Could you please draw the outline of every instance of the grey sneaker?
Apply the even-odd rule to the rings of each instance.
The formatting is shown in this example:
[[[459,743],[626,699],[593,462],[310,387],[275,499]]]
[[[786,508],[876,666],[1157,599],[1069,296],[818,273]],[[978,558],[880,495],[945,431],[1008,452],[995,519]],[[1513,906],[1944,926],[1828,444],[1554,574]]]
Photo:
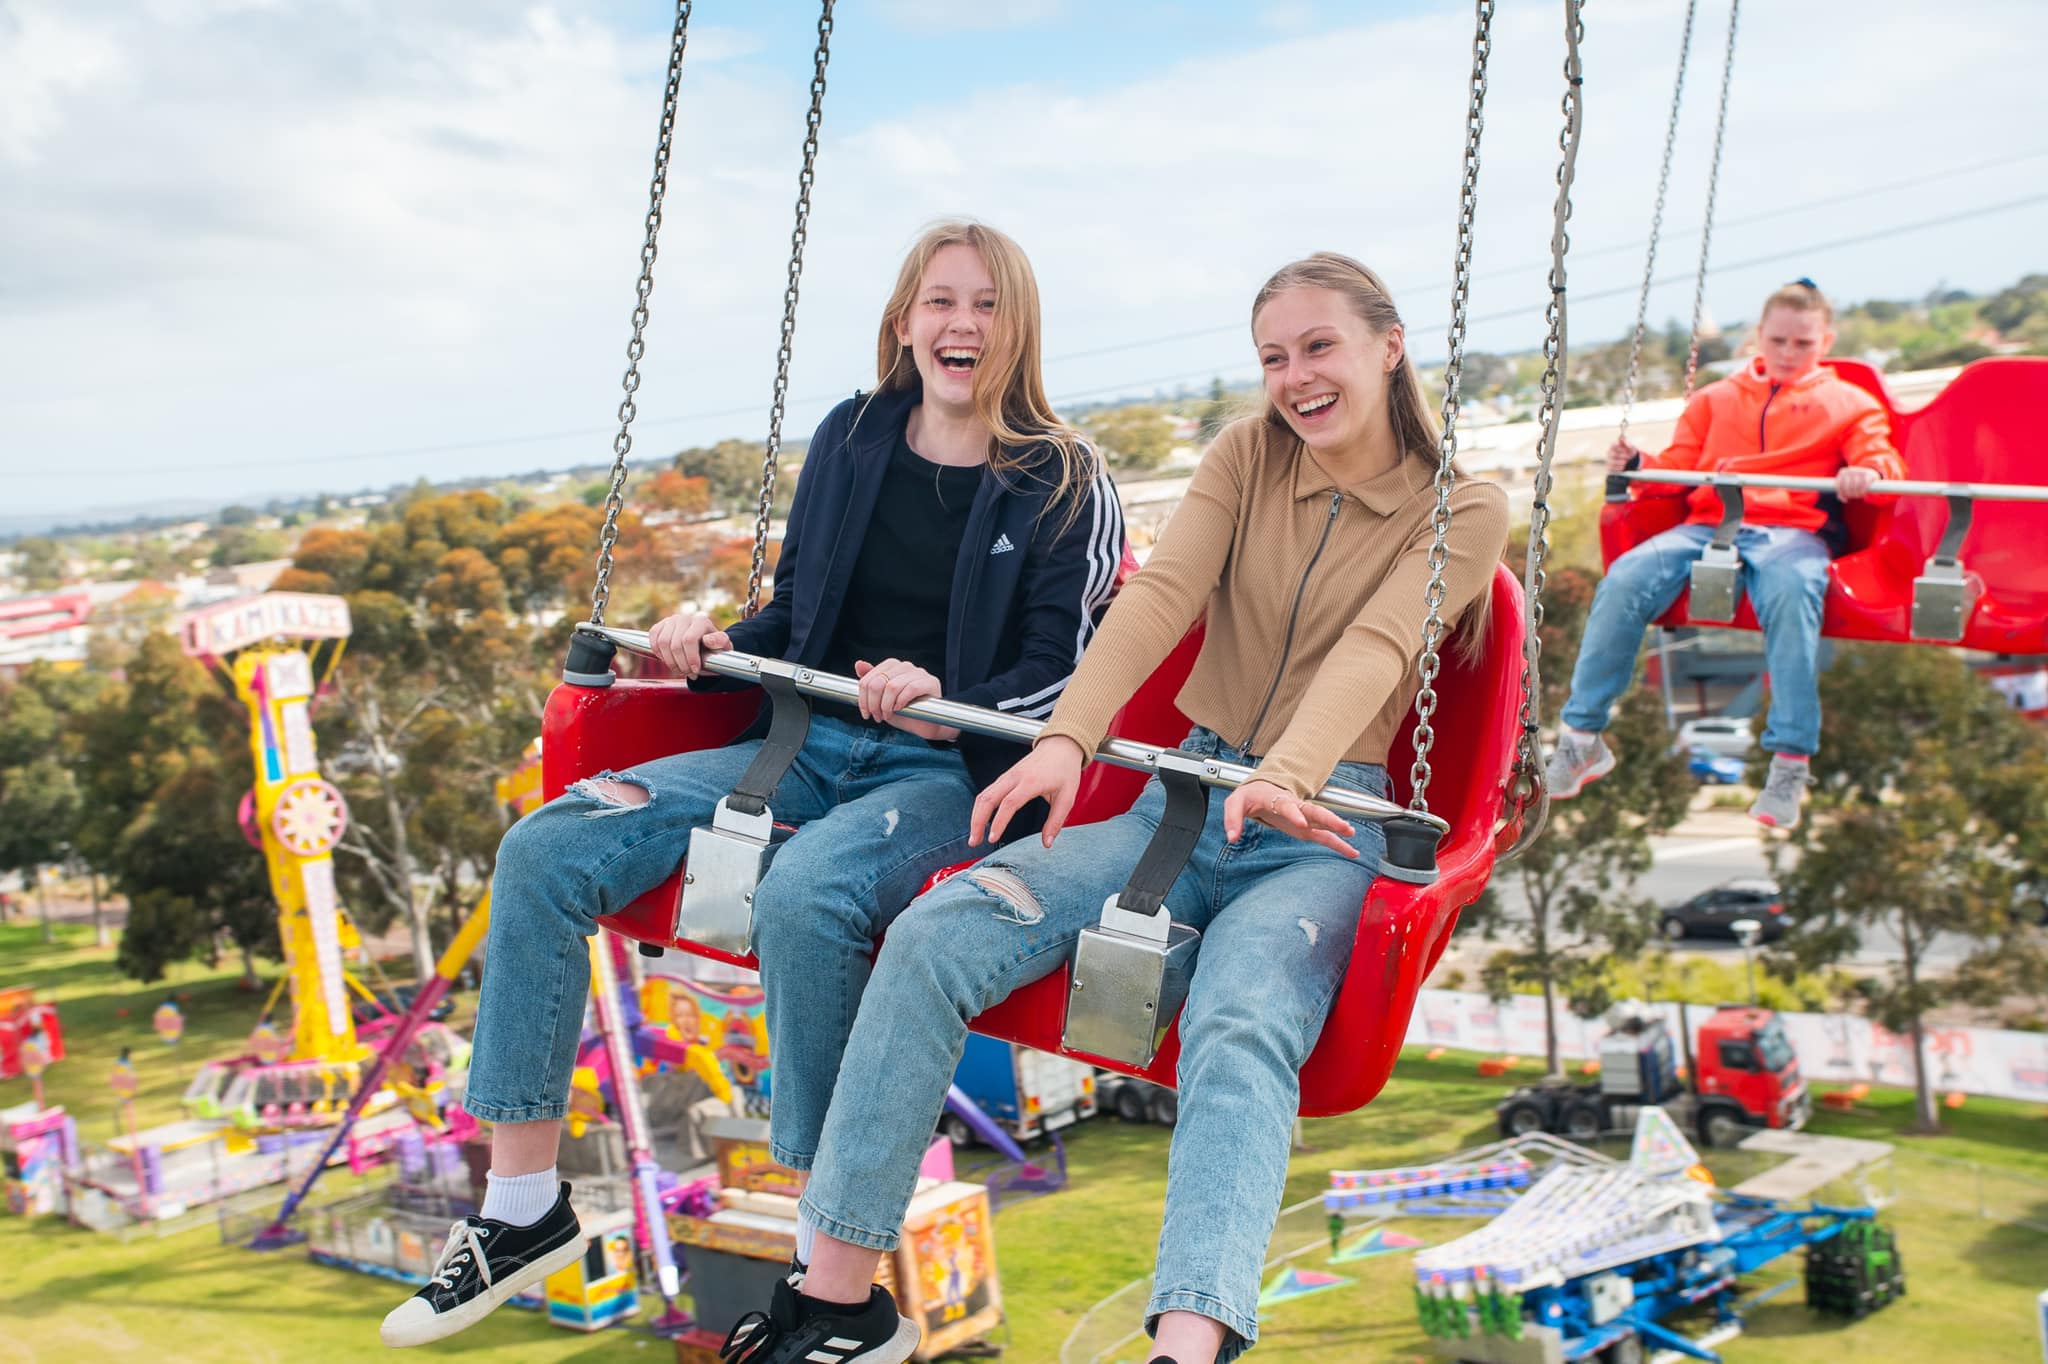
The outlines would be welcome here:
[[[1615,757],[1600,735],[1577,736],[1568,730],[1560,731],[1558,742],[1547,763],[1544,776],[1550,800],[1563,800],[1576,796],[1585,785],[1611,772],[1616,764]]]
[[[1791,829],[1799,823],[1804,790],[1811,780],[1809,761],[1789,759],[1783,755],[1773,755],[1764,789],[1749,809],[1750,815],[1760,823],[1770,828]]]

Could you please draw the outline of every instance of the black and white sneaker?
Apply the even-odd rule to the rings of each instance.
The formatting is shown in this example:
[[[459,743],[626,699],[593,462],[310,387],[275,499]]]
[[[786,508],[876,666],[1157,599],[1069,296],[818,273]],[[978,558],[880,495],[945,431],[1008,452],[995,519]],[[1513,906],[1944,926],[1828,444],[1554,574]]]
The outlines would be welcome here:
[[[536,1224],[522,1227],[472,1216],[453,1224],[429,1283],[385,1317],[379,1334],[387,1346],[406,1347],[438,1340],[467,1328],[512,1297],[576,1261],[585,1253],[585,1241],[578,1217],[569,1204],[570,1185],[564,1181],[554,1205]]]
[[[769,1312],[751,1312],[736,1322],[719,1353],[725,1364],[899,1364],[910,1357],[922,1337],[916,1322],[900,1315],[893,1297],[879,1285],[872,1287],[867,1303],[858,1307],[824,1303],[803,1296],[787,1279],[775,1283]]]

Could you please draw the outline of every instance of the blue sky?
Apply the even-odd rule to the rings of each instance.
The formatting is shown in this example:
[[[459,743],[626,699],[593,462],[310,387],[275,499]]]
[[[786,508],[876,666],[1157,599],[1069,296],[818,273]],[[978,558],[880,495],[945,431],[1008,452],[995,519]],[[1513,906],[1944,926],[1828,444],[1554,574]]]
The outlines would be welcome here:
[[[365,487],[608,459],[670,9],[586,0],[0,0],[0,515]],[[1253,373],[1243,313],[1261,278],[1287,259],[1324,247],[1361,255],[1391,280],[1424,359],[1442,350],[1472,14],[1468,4],[1168,3],[1164,0],[844,0],[835,34],[788,427],[806,432],[835,398],[868,381],[875,317],[901,252],[926,219],[965,211],[1005,227],[1031,252],[1044,293],[1048,387],[1069,402]],[[2048,47],[2032,0],[1980,0],[1967,26],[1914,0],[1868,0],[1849,24],[1831,6],[1751,5],[1743,14],[1708,302],[1716,317],[1741,318],[1783,278],[1810,273],[1843,299],[1916,295],[1940,283],[1985,290],[2048,266]],[[816,11],[802,0],[698,0],[641,397],[640,454],[764,431]],[[1603,0],[1587,9],[1586,137],[1574,214],[1573,336],[1619,336],[1631,320],[1683,10],[1682,0]],[[1520,350],[1538,342],[1558,120],[1561,9],[1549,0],[1502,0],[1496,30],[1472,302],[1475,347]],[[1688,311],[1726,7],[1702,2],[1651,320]]]

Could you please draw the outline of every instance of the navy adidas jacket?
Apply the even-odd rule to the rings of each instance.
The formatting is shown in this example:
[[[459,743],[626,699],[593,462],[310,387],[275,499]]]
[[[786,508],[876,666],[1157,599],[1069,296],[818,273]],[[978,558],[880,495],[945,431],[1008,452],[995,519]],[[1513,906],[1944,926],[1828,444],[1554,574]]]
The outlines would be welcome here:
[[[1125,545],[1120,503],[1107,472],[1099,470],[1076,517],[1048,505],[1059,475],[1058,452],[1044,445],[1030,452],[1023,466],[1006,474],[985,467],[956,560],[942,685],[947,699],[1038,719],[1049,717],[1110,598]],[[921,395],[916,387],[894,393],[852,396],[823,420],[808,449],[782,539],[772,601],[727,631],[735,649],[819,667],[832,639],[895,441]],[[963,733],[960,744],[978,786],[986,785],[1022,754],[1018,745]]]

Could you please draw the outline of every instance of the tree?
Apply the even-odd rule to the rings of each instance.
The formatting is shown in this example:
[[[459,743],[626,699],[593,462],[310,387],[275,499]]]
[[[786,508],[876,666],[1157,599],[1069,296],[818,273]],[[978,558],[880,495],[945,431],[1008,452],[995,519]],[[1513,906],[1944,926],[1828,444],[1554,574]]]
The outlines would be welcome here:
[[[1171,418],[1155,405],[1130,405],[1095,414],[1085,422],[1086,431],[1100,447],[1113,467],[1138,472],[1156,469],[1169,457],[1174,447]]]
[[[89,863],[105,868],[132,906],[116,962],[137,979],[157,979],[167,963],[195,955],[216,958],[223,939],[242,951],[246,972],[255,953],[276,957],[276,915],[264,860],[240,837],[236,809],[248,780],[245,711],[169,633],[146,635],[124,663],[125,680],[107,685],[96,706],[78,715],[79,781],[88,815],[80,821],[77,840]]]
[[[47,537],[28,537],[16,542],[15,551],[19,557],[18,573],[25,585],[33,591],[54,589],[62,584],[66,576],[67,557],[59,542]]]
[[[1777,869],[1792,929],[1772,958],[1783,971],[1838,960],[1880,928],[1899,943],[1897,966],[1862,987],[1868,1008],[1879,1024],[1912,1040],[1918,1122],[1922,1130],[1939,1130],[1938,1115],[1923,1048],[1928,1013],[1949,1003],[1991,1003],[2012,992],[2039,993],[2048,986],[2048,952],[2028,921],[2021,886],[2043,884],[2048,864],[2048,736],[2020,717],[1953,652],[1922,646],[1857,645],[1841,649],[1820,687],[1828,737],[1814,760],[1809,814],[1788,840],[1799,856],[1795,866]],[[1967,942],[1965,959],[1946,975],[1929,968],[1928,949],[1944,933]]]
[[[354,760],[334,774],[353,811],[338,864],[344,894],[360,922],[375,931],[401,918],[407,926],[421,978],[434,966],[432,921],[437,902],[467,905],[470,880],[488,873],[502,827],[492,795],[493,782],[538,730],[571,591],[588,571],[600,515],[577,503],[534,508],[515,514],[488,492],[440,494],[416,490],[390,516],[365,532],[310,532],[287,581],[347,595],[354,627],[348,659],[314,719],[329,760],[347,754]]]
[[[288,539],[282,530],[256,528],[250,524],[223,526],[216,534],[211,561],[216,567],[268,561],[282,557],[288,551]]]
[[[705,478],[714,505],[731,512],[757,503],[766,448],[762,443],[738,439],[727,439],[709,447],[694,447],[682,450],[673,457],[672,468],[685,478]],[[598,505],[602,506],[602,493]]]
[[[36,885],[45,942],[55,941],[41,870],[44,865],[62,861],[69,851],[81,804],[73,774],[55,758],[45,756],[19,767],[0,770],[0,866],[22,870]]]
[[[243,748],[201,746],[177,754],[175,772],[163,782],[119,836],[115,856],[118,878],[130,895],[131,917],[115,959],[125,972],[144,982],[160,978],[168,962],[194,957],[217,961],[223,940],[241,953],[245,981],[255,979],[255,955],[279,959],[278,914],[264,858],[244,841],[238,827],[237,806],[248,785]],[[139,924],[132,914],[138,901],[148,906]]]
[[[81,722],[111,686],[104,675],[90,670],[62,671],[48,664],[35,664],[13,682],[0,682],[0,867],[15,866],[35,875],[47,933],[47,903],[38,871],[39,865],[75,855],[85,860],[93,876],[95,942],[105,947],[107,939],[98,898],[98,868],[104,865],[104,850],[94,839],[95,828],[81,778],[84,761]]]
[[[1673,751],[1657,697],[1637,686],[1620,701],[1605,738],[1621,759],[1614,771],[1569,801],[1552,804],[1544,834],[1496,879],[1519,888],[1526,917],[1512,915],[1498,892],[1490,890],[1466,916],[1479,932],[1514,943],[1493,955],[1481,970],[1488,992],[1501,999],[1525,986],[1536,986],[1544,998],[1547,1067],[1554,1074],[1560,1069],[1555,1013],[1559,994],[1580,1015],[1598,1014],[1611,1004],[1605,958],[1637,956],[1650,941],[1657,905],[1633,893],[1635,878],[1651,866],[1650,839],[1682,820],[1694,790],[1684,757]],[[1589,571],[1562,565],[1550,574],[1543,631],[1543,714],[1556,715],[1568,690],[1571,663],[1596,581]],[[1521,558],[1518,547],[1510,546],[1509,562]]]
[[[674,469],[659,470],[637,496],[637,501],[651,508],[678,513],[686,517],[703,516],[712,509],[712,493],[708,478],[687,476]]]
[[[1232,407],[1227,390],[1220,376],[1212,379],[1208,396],[1197,411],[1199,441],[1206,447],[1232,418]]]

